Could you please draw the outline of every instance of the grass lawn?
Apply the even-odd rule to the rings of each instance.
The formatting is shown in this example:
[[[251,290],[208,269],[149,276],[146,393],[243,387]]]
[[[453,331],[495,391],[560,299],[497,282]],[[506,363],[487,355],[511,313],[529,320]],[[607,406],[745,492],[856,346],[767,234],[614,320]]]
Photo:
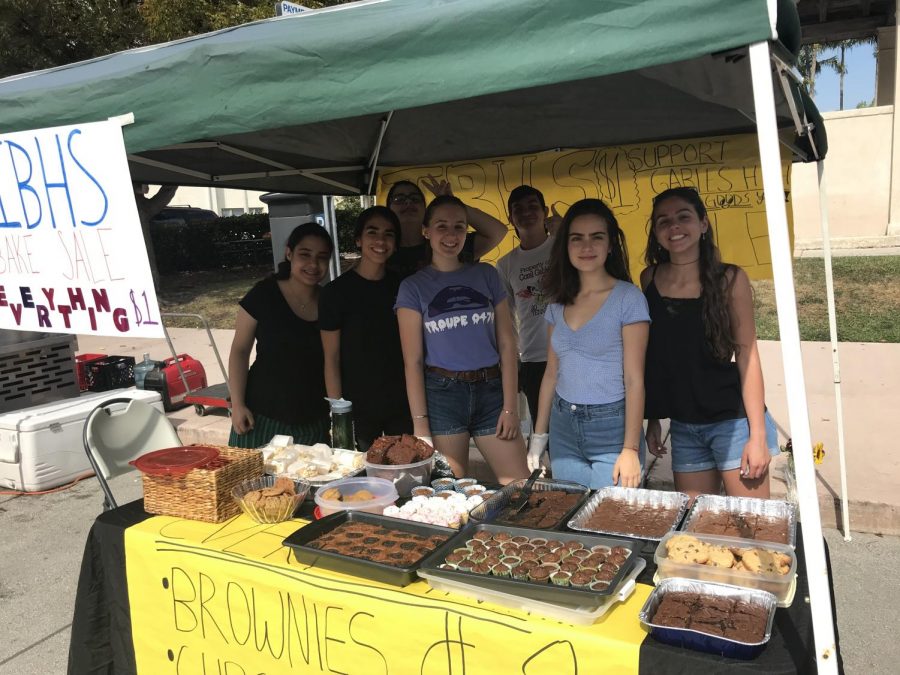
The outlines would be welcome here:
[[[900,256],[834,258],[833,264],[839,340],[853,342],[900,342]],[[269,272],[269,266],[171,274],[163,278],[158,296],[162,312],[198,313],[205,317],[213,328],[233,328],[238,301],[254,283]],[[815,257],[794,260],[794,270],[801,338],[810,341],[829,341],[824,269],[824,261]],[[755,294],[757,328],[760,339],[778,340],[778,332],[773,281],[753,282]],[[169,325],[195,327],[194,322],[173,320]]]
[[[900,342],[900,256],[878,256],[874,257],[842,257],[833,259],[833,270],[838,335],[839,341],[856,342]],[[794,275],[801,339],[807,341],[829,341],[824,259],[815,258],[794,259]],[[778,331],[773,281],[753,282],[755,292],[757,332],[761,339],[778,340]]]

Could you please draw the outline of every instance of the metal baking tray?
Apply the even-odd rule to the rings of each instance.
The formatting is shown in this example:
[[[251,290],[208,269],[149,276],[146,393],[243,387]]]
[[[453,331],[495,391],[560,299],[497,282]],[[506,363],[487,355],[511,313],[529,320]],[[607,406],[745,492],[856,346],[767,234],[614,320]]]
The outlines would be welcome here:
[[[763,651],[771,636],[776,607],[775,596],[764,591],[737,588],[727,585],[676,578],[662,580],[649,596],[639,614],[639,619],[650,631],[651,637],[663,643],[733,658],[747,660],[755,658]],[[662,626],[653,623],[651,619],[664,596],[670,592],[689,592],[744,601],[764,608],[768,615],[763,641],[755,643],[746,643],[723,637],[706,634],[696,630]]]
[[[515,492],[522,489],[528,479],[519,479],[508,484],[486,501],[472,509],[469,513],[470,521],[474,523],[489,522],[501,523],[515,526],[517,524],[497,519],[509,505]],[[573,482],[548,479],[539,479],[533,485],[532,492],[552,491],[553,490],[581,494],[583,498],[578,500],[572,508],[566,512],[554,526],[546,529],[550,530],[564,527],[573,514],[579,509],[590,492],[589,487]]]
[[[597,608],[592,604],[585,606],[581,602],[571,603],[558,599],[551,603],[540,601],[494,589],[476,580],[462,581],[435,576],[431,571],[419,568],[418,573],[433,589],[460,595],[482,602],[489,602],[508,608],[525,611],[576,625],[592,625],[619,603],[624,602],[631,596],[636,587],[636,580],[646,567],[646,561],[640,557],[636,557],[634,566],[611,596],[609,594]]]
[[[381,515],[357,511],[340,511],[306,525],[284,539],[283,544],[291,548],[296,559],[300,562],[345,574],[357,576],[397,586],[405,586],[417,580],[416,571],[427,555],[407,567],[399,567],[313,548],[306,545],[320,536],[336,528],[346,522],[365,522],[392,530],[411,533],[424,536],[441,535],[449,539],[457,534],[457,530],[432,525],[385,517]]]
[[[603,500],[615,500],[652,508],[676,506],[678,510],[668,531],[675,530],[680,522],[687,508],[689,497],[686,493],[635,488],[608,487],[599,490],[590,497],[568,523],[570,529],[607,535],[628,537],[645,540],[658,541],[668,532],[658,536],[650,536],[634,533],[588,527],[588,522],[595,511]]]
[[[732,497],[716,495],[698,495],[682,526],[683,530],[693,532],[697,520],[702,513],[708,511],[719,513],[724,512],[739,514],[750,514],[787,520],[788,526],[788,545],[795,549],[796,543],[797,509],[796,505],[788,501],[742,497]],[[774,542],[781,544],[785,542]]]
[[[466,582],[476,580],[485,587],[550,603],[564,602],[597,608],[613,594],[632,568],[639,554],[637,542],[629,540],[573,533],[523,528],[482,523],[467,527],[425,559],[419,566],[431,575]],[[479,531],[487,531],[491,533],[505,532],[513,536],[526,536],[530,538],[555,539],[562,542],[574,540],[580,542],[588,548],[599,545],[611,547],[622,546],[631,552],[605,591],[559,586],[549,582],[545,583],[453,570],[439,568],[447,555],[456,548],[461,547]]]

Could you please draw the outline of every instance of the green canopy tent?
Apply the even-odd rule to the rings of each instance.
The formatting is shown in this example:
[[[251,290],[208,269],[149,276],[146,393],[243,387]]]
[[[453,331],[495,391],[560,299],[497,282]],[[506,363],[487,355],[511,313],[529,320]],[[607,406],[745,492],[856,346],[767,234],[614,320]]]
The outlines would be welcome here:
[[[134,112],[134,123],[123,128],[133,178],[142,182],[205,185],[275,191],[336,194],[371,194],[378,167],[447,162],[545,150],[750,132],[759,138],[791,431],[793,439],[819,669],[835,673],[837,657],[815,480],[779,153],[782,146],[800,161],[820,160],[827,150],[824,129],[811,101],[800,91],[793,58],[801,40],[795,6],[788,0],[373,0],[261,22],[0,81],[0,130],[8,132],[99,120]]]
[[[394,0],[357,4],[258,22],[211,34],[6,79],[0,85],[0,118],[5,132],[96,120],[134,111],[136,123],[123,129],[135,181],[276,191],[348,194],[369,192],[375,165],[411,165],[547,150],[754,131],[752,90],[748,85],[746,44],[775,37],[765,1],[729,2],[722,0],[576,1]],[[790,0],[777,32],[791,36],[786,49],[774,42],[788,64],[799,39],[799,26]],[[792,101],[779,92],[778,125],[793,130]],[[811,154],[805,137],[793,151],[805,160]],[[803,102],[797,99],[793,108],[802,114]]]

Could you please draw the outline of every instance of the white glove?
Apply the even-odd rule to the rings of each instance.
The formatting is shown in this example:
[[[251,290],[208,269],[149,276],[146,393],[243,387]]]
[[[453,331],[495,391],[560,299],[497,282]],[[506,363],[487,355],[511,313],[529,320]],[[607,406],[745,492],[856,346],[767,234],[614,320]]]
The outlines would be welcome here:
[[[418,439],[423,441],[429,445],[430,447],[434,448],[434,444],[431,436],[417,436]]]
[[[548,446],[549,438],[549,433],[532,433],[530,440],[527,455],[527,463],[530,471],[534,471],[540,468],[540,460],[542,455]]]

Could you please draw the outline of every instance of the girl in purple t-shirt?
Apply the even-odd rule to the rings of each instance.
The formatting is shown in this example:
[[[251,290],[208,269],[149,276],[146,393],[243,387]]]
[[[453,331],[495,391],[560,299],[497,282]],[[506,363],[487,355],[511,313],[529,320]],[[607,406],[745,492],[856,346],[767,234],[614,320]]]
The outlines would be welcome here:
[[[459,198],[444,194],[432,201],[425,213],[424,235],[429,244],[430,261],[426,267],[402,282],[396,304],[404,360],[407,391],[415,434],[433,443],[436,449],[446,456],[456,477],[467,475],[470,437],[474,437],[477,446],[502,484],[528,475],[517,409],[517,347],[505,291],[495,268],[482,263],[464,264],[459,259],[465,240],[467,228],[466,208]]]

